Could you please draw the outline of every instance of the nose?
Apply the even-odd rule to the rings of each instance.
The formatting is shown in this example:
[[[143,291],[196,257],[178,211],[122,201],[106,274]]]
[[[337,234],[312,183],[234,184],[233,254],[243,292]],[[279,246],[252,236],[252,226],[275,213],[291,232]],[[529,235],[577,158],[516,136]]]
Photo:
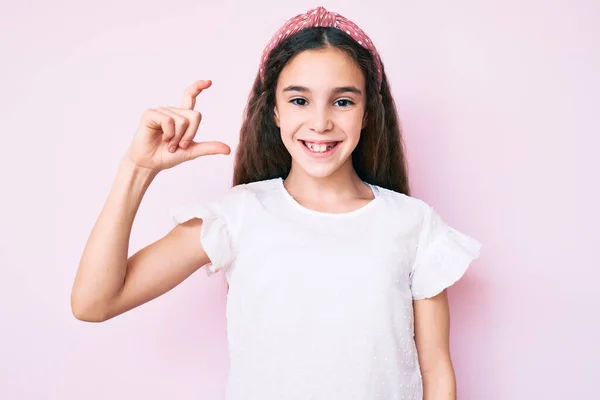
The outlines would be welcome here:
[[[311,118],[310,126],[311,130],[319,134],[323,134],[333,129],[333,122],[330,114],[328,108],[319,108],[315,110]]]

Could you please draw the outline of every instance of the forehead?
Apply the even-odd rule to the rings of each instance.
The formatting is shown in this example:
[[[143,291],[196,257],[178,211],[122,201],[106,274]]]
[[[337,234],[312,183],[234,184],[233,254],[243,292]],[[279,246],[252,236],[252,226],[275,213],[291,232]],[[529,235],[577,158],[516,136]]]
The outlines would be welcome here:
[[[320,88],[336,87],[352,85],[364,90],[364,76],[356,61],[343,51],[335,48],[327,48],[316,50],[307,50],[300,53],[293,58],[284,68],[279,76],[278,87],[280,88],[289,85],[300,85],[315,89]]]

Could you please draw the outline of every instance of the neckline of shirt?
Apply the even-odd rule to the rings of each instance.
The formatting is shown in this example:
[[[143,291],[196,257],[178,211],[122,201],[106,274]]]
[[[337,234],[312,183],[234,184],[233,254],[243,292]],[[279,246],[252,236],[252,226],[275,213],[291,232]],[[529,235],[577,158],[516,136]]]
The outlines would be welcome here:
[[[336,213],[324,212],[311,209],[302,205],[289,193],[285,187],[283,178],[280,177],[276,179],[279,190],[290,204],[294,207],[305,213],[323,217],[334,218],[345,218],[352,217],[365,212],[371,208],[378,202],[381,195],[378,189],[378,187],[367,182],[362,181],[371,188],[374,198],[361,207],[351,211],[340,213]]]

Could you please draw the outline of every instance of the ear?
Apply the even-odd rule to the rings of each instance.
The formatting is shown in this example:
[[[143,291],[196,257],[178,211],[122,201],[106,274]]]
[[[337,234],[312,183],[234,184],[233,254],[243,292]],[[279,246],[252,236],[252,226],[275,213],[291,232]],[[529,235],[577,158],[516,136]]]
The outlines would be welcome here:
[[[277,127],[280,127],[280,122],[277,108],[275,105],[274,110],[274,121]]]

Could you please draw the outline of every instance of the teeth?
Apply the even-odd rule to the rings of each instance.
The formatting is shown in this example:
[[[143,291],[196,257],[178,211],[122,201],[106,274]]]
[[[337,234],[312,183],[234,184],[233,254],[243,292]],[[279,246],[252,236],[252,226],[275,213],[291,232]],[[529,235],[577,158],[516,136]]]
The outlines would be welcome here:
[[[329,145],[321,144],[317,144],[313,143],[305,142],[306,146],[312,151],[314,152],[321,153],[331,150],[335,145],[336,144],[327,144]]]

